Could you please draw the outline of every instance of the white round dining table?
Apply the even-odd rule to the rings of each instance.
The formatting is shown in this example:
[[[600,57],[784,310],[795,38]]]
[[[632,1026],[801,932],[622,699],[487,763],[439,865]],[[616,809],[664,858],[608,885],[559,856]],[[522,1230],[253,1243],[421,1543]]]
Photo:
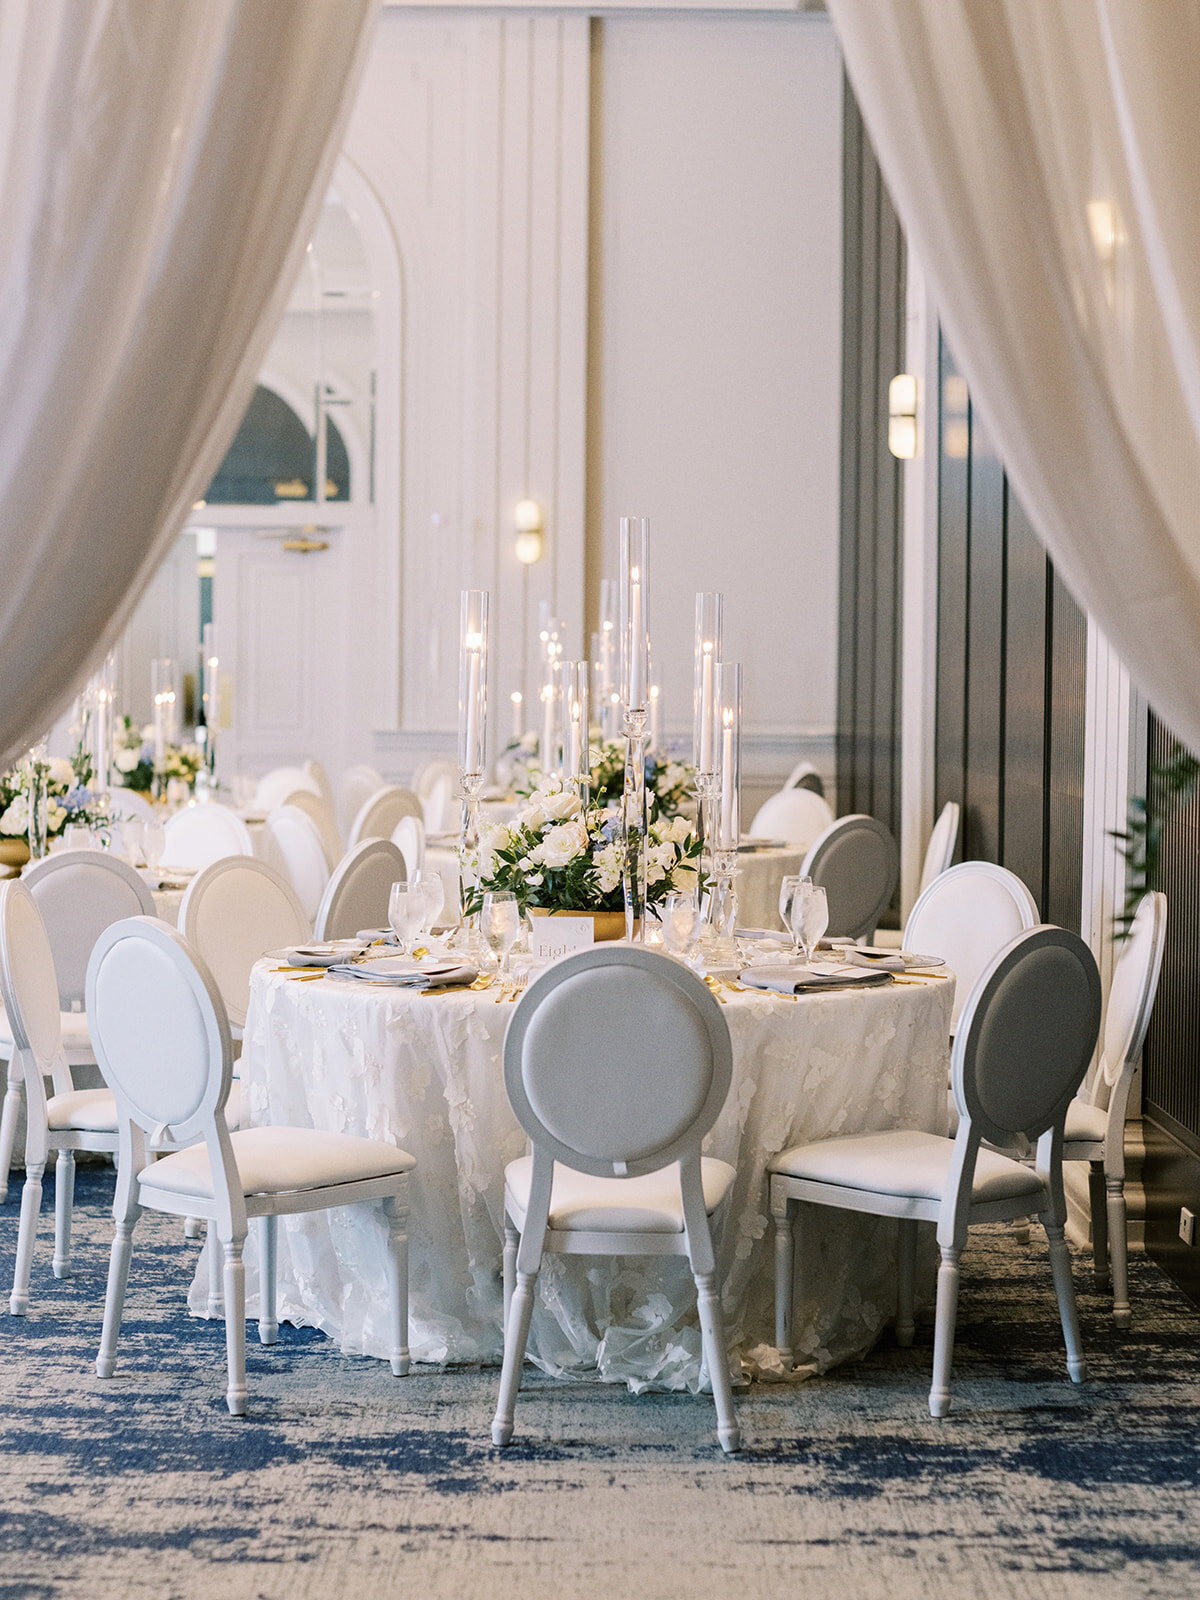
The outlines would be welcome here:
[[[506,1100],[502,1068],[503,1037],[515,1007],[496,988],[427,994],[350,979],[293,979],[265,960],[255,967],[239,1072],[250,1123],[308,1126],[393,1141],[417,1158],[411,1182],[410,1340],[415,1361],[498,1363],[502,1353],[501,1255],[505,1164],[525,1153],[525,1138]],[[705,1148],[738,1170],[717,1239],[730,1338],[751,1370],[773,1362],[773,1270],[765,1169],[771,1154],[808,1139],[902,1127],[945,1132],[949,1021],[954,984],[949,974],[861,989],[787,996],[723,989],[720,994],[733,1045],[732,1089]],[[673,1258],[583,1259],[549,1255],[543,1264],[529,1352],[542,1369],[670,1389],[700,1387],[700,1341],[687,1262]],[[377,1214],[345,1210],[284,1218],[279,1237],[279,1314],[293,1323],[321,1327],[348,1352],[389,1353],[386,1233]],[[802,1369],[816,1372],[868,1349],[894,1311],[894,1223],[822,1209],[801,1226],[794,1350]],[[193,1312],[206,1315],[208,1271],[202,1260],[189,1298]]]

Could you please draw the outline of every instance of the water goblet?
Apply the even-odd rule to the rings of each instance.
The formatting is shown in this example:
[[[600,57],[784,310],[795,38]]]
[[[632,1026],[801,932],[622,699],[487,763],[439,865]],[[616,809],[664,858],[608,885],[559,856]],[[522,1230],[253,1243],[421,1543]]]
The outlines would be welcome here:
[[[396,937],[402,954],[410,954],[413,941],[420,930],[424,913],[425,901],[418,884],[403,881],[393,883],[389,894],[388,913],[389,923]]]
[[[433,927],[444,907],[445,895],[444,883],[439,873],[433,871],[417,880],[424,907],[421,928],[422,935],[427,940],[431,938]]]
[[[667,895],[660,912],[660,920],[663,944],[670,954],[686,962],[694,950],[701,931],[701,917],[699,905],[694,895],[678,892]]]
[[[510,953],[520,931],[520,911],[515,893],[511,891],[486,891],[483,897],[480,919],[481,930],[499,965],[499,972],[502,979],[509,975]]]
[[[143,854],[147,867],[152,870],[157,869],[162,860],[166,844],[166,834],[162,824],[152,820],[144,825],[142,847]]]
[[[781,922],[786,930],[792,931],[792,908],[796,890],[801,880],[800,874],[788,874],[781,879],[778,904]],[[798,942],[793,931],[793,944],[792,955],[794,959],[798,954]]]
[[[63,843],[65,848],[70,850],[92,848],[95,841],[91,830],[88,826],[76,823],[68,823],[63,830]]]
[[[826,892],[823,886],[814,884],[808,879],[804,879],[797,887],[792,903],[791,916],[792,931],[802,959],[806,963],[811,960],[817,944],[828,926],[828,908]]]

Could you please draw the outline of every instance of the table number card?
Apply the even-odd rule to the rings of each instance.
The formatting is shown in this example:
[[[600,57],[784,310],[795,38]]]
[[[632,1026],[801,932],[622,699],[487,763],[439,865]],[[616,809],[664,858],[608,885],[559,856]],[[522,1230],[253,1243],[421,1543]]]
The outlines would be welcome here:
[[[531,919],[531,929],[529,943],[531,955],[542,961],[553,962],[594,945],[594,924],[591,916],[575,917],[540,917]]]

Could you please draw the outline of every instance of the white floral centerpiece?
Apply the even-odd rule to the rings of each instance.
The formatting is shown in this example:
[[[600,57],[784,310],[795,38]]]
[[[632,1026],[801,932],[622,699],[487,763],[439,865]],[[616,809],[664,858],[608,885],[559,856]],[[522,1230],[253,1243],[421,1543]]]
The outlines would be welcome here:
[[[614,805],[591,805],[585,811],[577,794],[564,789],[559,778],[550,778],[533,791],[523,809],[510,824],[486,825],[480,831],[478,852],[465,863],[475,882],[465,910],[471,914],[480,908],[484,891],[513,890],[521,910],[603,913],[623,912],[621,831],[619,809]],[[672,892],[696,890],[699,844],[687,818],[656,816],[649,822],[647,896],[649,905],[658,905]]]
[[[69,822],[94,827],[103,825],[104,817],[96,808],[90,785],[92,776],[90,759],[81,748],[72,760],[49,756],[45,758],[46,838],[59,837]],[[26,755],[11,769],[0,776],[0,836],[29,843],[34,766],[32,755]]]
[[[694,767],[648,753],[646,765],[646,794],[652,818],[672,819],[681,816],[694,817],[696,796]],[[625,739],[593,741],[591,746],[590,793],[594,806],[617,805],[623,796],[627,745]],[[544,778],[535,757],[527,756],[524,768],[511,782],[515,793],[529,795],[543,786]]]
[[[155,727],[151,723],[138,730],[127,715],[116,731],[113,765],[122,786],[144,793],[152,790],[155,775],[164,780],[179,778],[192,785],[203,763],[203,755],[197,744],[165,745],[161,762],[155,763],[154,752]]]

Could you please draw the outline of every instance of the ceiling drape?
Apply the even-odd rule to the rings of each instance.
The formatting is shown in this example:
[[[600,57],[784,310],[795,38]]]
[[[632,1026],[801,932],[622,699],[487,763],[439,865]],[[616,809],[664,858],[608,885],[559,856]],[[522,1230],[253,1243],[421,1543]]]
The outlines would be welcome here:
[[[0,0],[0,589],[0,762],[6,762],[49,724],[123,625],[163,554],[216,469],[250,398],[256,374],[287,300],[332,169],[367,44],[376,0]]]
[[[1023,504],[1069,587],[1101,625],[1162,718],[1200,750],[1200,116],[1200,4],[1193,0],[865,0],[828,0],[851,81],[910,244],[923,265],[947,337]]]

